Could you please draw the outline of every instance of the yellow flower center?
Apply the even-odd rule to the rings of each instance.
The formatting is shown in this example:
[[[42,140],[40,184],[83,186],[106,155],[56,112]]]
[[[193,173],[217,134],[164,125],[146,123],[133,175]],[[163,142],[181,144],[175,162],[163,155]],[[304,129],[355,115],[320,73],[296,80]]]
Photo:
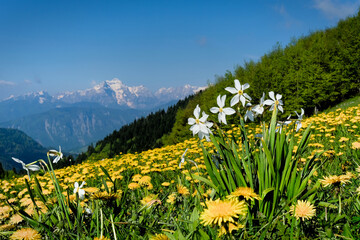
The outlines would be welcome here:
[[[240,95],[244,94],[243,93],[243,90],[239,90],[238,93]]]
[[[223,108],[220,107],[219,110],[219,112],[223,112]]]
[[[201,122],[199,121],[201,120],[197,119],[195,120],[196,124],[199,124]]]

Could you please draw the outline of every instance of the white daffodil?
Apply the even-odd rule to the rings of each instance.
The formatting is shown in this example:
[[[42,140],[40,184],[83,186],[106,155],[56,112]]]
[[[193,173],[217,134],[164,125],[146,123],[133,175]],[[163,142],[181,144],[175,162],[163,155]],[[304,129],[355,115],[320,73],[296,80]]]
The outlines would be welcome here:
[[[57,163],[59,160],[63,158],[63,153],[61,151],[61,146],[59,146],[59,151],[55,150],[49,150],[48,153],[49,156],[55,157],[53,161],[53,163]]]
[[[179,164],[179,168],[181,168],[181,166],[185,161],[185,155],[188,149],[188,147],[182,155],[181,160]]]
[[[299,114],[295,111],[296,114],[298,118],[296,122],[297,127],[296,128],[296,132],[298,132],[302,126],[301,120],[302,121],[304,115],[304,111],[302,107],[301,109],[301,114]]]
[[[249,120],[254,121],[254,117],[255,117],[251,103],[247,103],[246,106],[248,108],[244,116],[244,119],[246,123],[247,119],[251,119]]]
[[[85,190],[82,189],[82,188],[86,183],[84,180],[80,186],[79,186],[78,182],[75,182],[74,185],[74,189],[73,193],[75,194],[78,193],[79,197],[79,199],[83,200],[85,196]]]
[[[291,113],[287,118],[287,120],[283,122],[279,123],[277,123],[277,127],[276,132],[280,131],[281,134],[282,127],[285,126],[289,125],[292,121],[291,120]]]
[[[265,92],[264,94],[263,92],[262,98],[261,96],[260,103],[258,105],[254,106],[253,110],[256,114],[260,115],[263,114],[264,110]]]
[[[235,79],[234,81],[235,85],[235,88],[231,87],[226,87],[225,90],[226,90],[233,94],[237,94],[231,99],[230,105],[232,106],[236,105],[240,100],[242,104],[244,107],[246,101],[251,101],[251,97],[248,94],[244,93],[244,89],[245,90],[251,86],[247,83],[246,83],[243,85],[240,84],[239,80]]]
[[[33,171],[37,171],[41,169],[40,166],[33,164],[27,164],[27,165],[22,161],[16,158],[12,157],[12,159],[16,162],[21,164],[23,169],[26,170],[30,181],[30,175],[29,170]]]
[[[211,132],[210,128],[212,127],[213,123],[207,121],[208,115],[204,112],[203,111],[202,116],[200,119],[201,108],[197,105],[193,112],[195,117],[196,118],[189,118],[188,120],[188,124],[191,125],[190,129],[193,133],[193,135],[198,134],[199,138],[202,139],[205,137],[207,141],[210,141],[209,135],[213,133]]]
[[[275,99],[275,95],[273,91],[271,91],[270,93],[269,91],[269,95],[271,99],[271,100],[269,99],[264,101],[264,105],[268,105],[271,106],[269,110],[270,111],[274,110],[274,106],[282,112],[283,112],[283,106],[282,108],[283,103],[281,99],[282,97],[282,95],[278,94],[276,94],[276,98]]]
[[[219,123],[224,122],[222,123],[227,124],[226,119],[226,115],[231,115],[235,113],[235,110],[229,107],[225,108],[224,107],[225,105],[226,95],[221,96],[220,94],[217,98],[217,101],[218,107],[213,107],[209,110],[214,114],[219,113],[218,115],[218,119]]]

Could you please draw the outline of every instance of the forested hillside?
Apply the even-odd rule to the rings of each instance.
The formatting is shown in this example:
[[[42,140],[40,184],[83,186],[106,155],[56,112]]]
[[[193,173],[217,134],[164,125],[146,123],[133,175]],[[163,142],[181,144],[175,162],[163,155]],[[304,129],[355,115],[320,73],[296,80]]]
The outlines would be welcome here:
[[[264,54],[258,62],[250,61],[241,66],[237,66],[232,72],[228,71],[222,76],[217,77],[214,84],[210,86],[204,91],[182,101],[165,111],[160,111],[122,127],[119,131],[115,131],[94,146],[89,147],[87,153],[80,155],[79,159],[84,159],[91,156],[97,159],[113,156],[121,152],[137,152],[168,144],[179,143],[191,136],[187,119],[193,115],[193,111],[197,104],[210,115],[209,119],[216,121],[217,116],[210,114],[209,109],[216,105],[216,98],[219,94],[228,96],[225,104],[229,105],[231,94],[225,90],[225,87],[234,87],[234,79],[239,79],[241,84],[249,83],[251,87],[245,91],[252,97],[252,105],[258,104],[263,93],[271,91],[282,94],[285,110],[281,117],[287,116],[295,110],[299,112],[303,107],[307,116],[313,114],[315,108],[319,110],[323,110],[360,93],[360,11],[356,16],[340,21],[336,27],[312,33],[306,36],[295,39],[285,47],[278,44],[268,53]],[[227,122],[232,123],[231,115]]]
[[[299,112],[300,108],[304,108],[306,115],[314,113],[315,106],[318,110],[323,110],[360,93],[360,11],[356,16],[340,21],[337,26],[323,31],[319,31],[292,41],[288,46],[284,47],[277,45],[257,62],[246,62],[243,66],[239,66],[232,72],[228,71],[222,76],[217,78],[215,84],[189,102],[186,108],[178,111],[173,130],[164,140],[165,144],[178,143],[191,136],[186,120],[193,115],[193,111],[197,104],[215,120],[216,116],[212,116],[209,111],[211,107],[216,106],[216,98],[219,94],[228,96],[225,104],[229,105],[231,94],[223,88],[234,85],[234,79],[238,79],[242,84],[249,83],[251,87],[245,91],[252,97],[252,105],[258,104],[262,94],[271,91],[282,94],[285,110],[282,117],[287,116],[295,110]]]
[[[102,140],[97,142],[95,146],[89,146],[87,152],[79,155],[77,161],[81,161],[89,157],[96,159],[100,159],[108,157],[112,157],[117,154],[122,153],[132,152],[132,153],[163,146],[162,138],[168,134],[172,129],[175,121],[175,117],[178,110],[184,108],[193,97],[192,95],[182,100],[178,101],[175,105],[168,107],[167,110],[160,110],[145,117],[140,118],[129,124],[125,125],[118,130],[116,130]]]
[[[19,130],[13,129],[0,128],[0,162],[2,166],[5,170],[9,170],[15,168],[18,170],[22,169],[21,164],[14,162],[11,157],[14,157],[20,159],[25,163],[29,163],[41,158],[42,159],[46,159],[47,150],[37,142],[33,139],[28,136],[23,132]]]

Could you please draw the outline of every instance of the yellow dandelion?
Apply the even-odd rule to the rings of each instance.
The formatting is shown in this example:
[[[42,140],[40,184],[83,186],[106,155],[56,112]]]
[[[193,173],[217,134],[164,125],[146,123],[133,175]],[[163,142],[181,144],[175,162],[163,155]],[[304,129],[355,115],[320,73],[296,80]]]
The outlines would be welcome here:
[[[298,200],[296,205],[292,205],[290,208],[290,213],[291,211],[292,215],[296,217],[296,219],[302,218],[302,220],[307,219],[309,219],[315,216],[316,209],[315,208],[311,203],[305,200]]]
[[[140,201],[142,205],[146,205],[150,203],[152,201],[157,199],[157,195],[153,194],[150,194],[146,196],[141,200]]]
[[[348,171],[346,174],[342,175],[339,176],[339,179],[341,183],[346,183],[351,181],[349,180],[355,177],[355,176],[354,174]]]
[[[157,234],[152,236],[148,239],[151,240],[169,240],[169,238],[164,234]]]
[[[210,200],[206,202],[207,208],[201,214],[200,219],[203,225],[219,224],[220,228],[223,223],[230,222],[235,223],[235,219],[239,218],[239,215],[246,215],[247,211],[246,205],[244,201],[239,201],[236,199],[226,200],[222,200],[218,199],[214,201]]]
[[[324,177],[324,179],[319,180],[321,184],[322,183],[324,187],[326,187],[333,184],[339,183],[340,181],[339,177],[335,175],[331,175],[327,177]]]
[[[121,192],[116,193],[100,192],[94,192],[90,197],[91,199],[96,200],[110,201],[114,201],[121,198]]]
[[[137,183],[133,182],[131,183],[129,183],[128,188],[132,190],[139,188],[141,186]]]
[[[360,149],[360,142],[353,142],[352,145],[352,147],[350,148],[355,149]]]
[[[138,180],[138,182],[139,184],[144,186],[144,185],[146,186],[150,184],[151,184],[151,177],[149,176],[144,176],[142,177]]]
[[[170,183],[168,182],[163,182],[161,185],[166,187],[170,185]]]
[[[244,228],[244,225],[243,224],[235,223],[231,223],[231,222],[227,225],[229,226],[222,226],[219,230],[218,235],[221,236],[225,234],[230,233],[230,235],[232,231],[236,230],[236,231],[240,229],[240,228]]]
[[[177,187],[177,189],[178,193],[184,196],[186,196],[190,194],[190,193],[187,187],[186,187],[182,185],[178,184]]]
[[[16,227],[15,225],[11,224],[3,224],[5,225],[0,225],[0,231],[8,231]]]
[[[9,221],[10,224],[12,224],[16,225],[23,221],[23,217],[22,219],[21,215],[17,214],[13,215],[12,215]]]
[[[133,181],[137,182],[137,180],[138,182],[140,178],[141,180],[142,176],[141,174],[137,174],[133,176]]]
[[[94,240],[111,240],[109,238],[102,236],[101,237],[97,238],[99,237],[95,237]]]
[[[349,138],[343,137],[342,136],[339,140],[339,142],[344,142],[349,140]]]
[[[29,228],[22,228],[22,229],[15,231],[10,237],[11,240],[39,240],[42,238],[40,234],[35,229]]]
[[[228,196],[226,197],[229,199],[241,197],[245,198],[247,200],[251,200],[255,199],[259,200],[261,199],[259,195],[255,193],[253,189],[248,187],[238,187],[237,189]]]
[[[167,203],[174,204],[176,201],[177,194],[175,193],[173,193],[169,195],[167,200],[166,201]]]

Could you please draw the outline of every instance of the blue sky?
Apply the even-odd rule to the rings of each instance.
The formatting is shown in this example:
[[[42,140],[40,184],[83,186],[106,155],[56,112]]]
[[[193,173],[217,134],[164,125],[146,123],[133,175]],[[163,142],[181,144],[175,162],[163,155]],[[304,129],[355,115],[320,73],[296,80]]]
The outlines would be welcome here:
[[[339,20],[356,14],[360,5],[360,0],[244,1],[214,1],[210,0],[204,1],[156,1],[141,0],[125,1],[80,1],[0,0],[0,99],[33,91],[47,90],[50,94],[89,88],[102,81],[118,78],[128,86],[143,85],[154,91],[161,87],[180,86],[187,84],[198,86],[204,86],[215,80],[215,75],[222,75],[228,70],[233,71],[236,65],[243,65],[245,61],[253,60],[257,61],[263,55],[271,50],[278,41],[284,47],[294,38],[305,36],[315,31],[335,26]]]

